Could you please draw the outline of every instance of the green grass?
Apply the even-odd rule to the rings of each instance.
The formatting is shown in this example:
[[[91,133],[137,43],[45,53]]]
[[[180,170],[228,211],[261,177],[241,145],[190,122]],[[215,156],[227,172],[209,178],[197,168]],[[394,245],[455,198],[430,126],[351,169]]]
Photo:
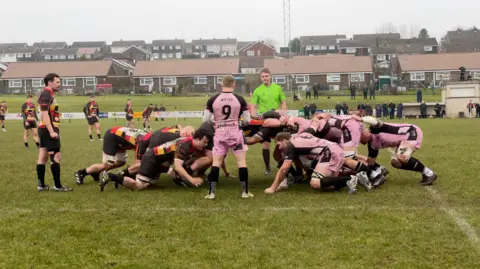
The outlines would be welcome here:
[[[128,98],[132,98],[133,107],[135,111],[141,111],[151,103],[160,105],[162,104],[166,107],[168,111],[172,111],[176,108],[180,111],[194,111],[203,110],[209,97],[166,97],[163,95],[139,96],[115,95],[110,96],[97,96],[96,99],[100,107],[101,111],[112,112],[123,111]],[[356,100],[352,100],[348,97],[344,96],[332,96],[330,100],[326,97],[322,96],[317,100],[313,100],[319,109],[333,109],[338,101],[347,103],[351,109],[356,108],[360,102],[365,103],[369,103],[374,106],[377,103],[389,102],[392,101],[396,103],[400,102],[407,103],[416,102],[416,96],[412,95],[397,95],[395,96],[377,96],[376,100],[369,100],[366,102],[358,95]],[[57,100],[60,106],[61,111],[66,112],[81,112],[85,104],[89,101],[89,97],[69,96],[58,96]],[[6,101],[9,108],[9,112],[14,113],[20,112],[21,105],[25,102],[25,96],[3,95],[0,99]],[[307,101],[304,99],[298,102],[293,102],[291,98],[287,98],[287,104],[290,109],[301,109]],[[425,102],[431,102],[440,101],[440,95],[424,95]],[[248,102],[251,99],[247,96],[246,98]],[[309,104],[312,101],[308,100]]]
[[[158,185],[162,188],[141,192],[131,192],[121,188],[117,191],[110,184],[102,194],[89,177],[83,187],[74,186],[73,172],[101,160],[101,141],[88,142],[85,120],[62,123],[62,177],[64,183],[75,188],[73,193],[37,193],[35,175],[36,149],[23,149],[22,133],[23,129],[19,121],[7,121],[7,133],[0,132],[1,158],[0,183],[0,268],[362,268],[480,268],[480,250],[441,208],[446,207],[457,212],[480,234],[480,190],[478,186],[478,135],[480,127],[476,119],[446,120],[414,120],[424,131],[424,144],[415,156],[439,174],[439,179],[432,188],[442,197],[442,203],[438,203],[425,188],[418,184],[419,174],[390,168],[387,185],[368,194],[361,190],[355,195],[349,195],[344,192],[315,192],[306,185],[295,186],[288,191],[269,196],[262,192],[271,183],[273,176],[264,176],[260,146],[249,147],[248,158],[251,191],[256,197],[251,200],[241,200],[238,179],[221,178],[215,201],[204,201],[206,189],[181,189],[163,175]],[[124,100],[119,97],[99,99],[113,109],[123,107],[109,100]],[[61,99],[60,104],[74,105],[83,103],[84,99]],[[103,130],[123,122],[101,119]],[[389,160],[388,152],[381,152],[380,162],[387,165]],[[169,104],[188,102],[184,97],[164,101]],[[155,129],[175,122],[171,120],[164,122],[154,122]],[[231,157],[227,157],[229,168],[236,175],[236,170]],[[180,120],[180,123],[199,125],[197,120]],[[136,103],[148,102],[147,98],[140,96]],[[47,181],[51,184],[51,175],[47,168]],[[201,104],[191,104],[201,109]]]

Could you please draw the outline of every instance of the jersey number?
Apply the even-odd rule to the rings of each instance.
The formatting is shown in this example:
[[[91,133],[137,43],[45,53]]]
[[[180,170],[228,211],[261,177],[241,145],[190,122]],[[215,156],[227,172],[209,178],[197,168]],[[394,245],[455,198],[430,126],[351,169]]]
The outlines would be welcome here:
[[[231,113],[231,106],[229,105],[224,105],[222,108],[222,112],[225,116],[224,120],[226,120],[230,117]]]

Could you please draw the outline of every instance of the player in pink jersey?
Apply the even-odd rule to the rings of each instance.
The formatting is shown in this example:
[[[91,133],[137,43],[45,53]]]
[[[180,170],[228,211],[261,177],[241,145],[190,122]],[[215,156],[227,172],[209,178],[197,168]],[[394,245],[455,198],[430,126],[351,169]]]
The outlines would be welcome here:
[[[241,117],[246,123],[250,122],[250,116],[247,104],[243,97],[233,93],[235,86],[235,80],[233,76],[229,75],[223,77],[222,84],[223,88],[222,92],[214,96],[208,100],[205,111],[203,121],[208,121],[213,115],[214,129],[215,127],[213,154],[213,163],[208,177],[209,185],[209,192],[205,199],[215,199],[216,186],[219,176],[219,169],[227,153],[231,149],[236,159],[239,170],[239,176],[242,187],[242,198],[252,198],[254,195],[248,192],[248,171],[246,163],[246,153],[247,147],[244,143],[243,131],[240,129],[239,122]]]
[[[368,181],[368,178],[364,172],[354,176],[339,177],[339,173],[344,161],[343,151],[338,144],[319,138],[307,133],[298,134],[293,136],[289,133],[283,132],[276,135],[276,141],[279,146],[284,152],[284,162],[277,174],[275,180],[271,186],[264,191],[269,194],[274,193],[282,180],[283,181],[287,171],[294,161],[298,161],[300,156],[306,157],[313,160],[319,160],[314,170],[310,183],[312,188],[317,189],[328,188],[333,186],[338,189],[348,186],[350,193],[355,193],[358,181]]]
[[[362,133],[361,140],[361,144],[368,144],[368,160],[369,164],[374,164],[380,149],[389,148],[396,148],[396,152],[392,156],[391,165],[398,169],[420,172],[422,175],[422,179],[420,183],[423,185],[432,185],[437,178],[437,175],[430,169],[417,159],[411,156],[413,152],[420,149],[423,139],[423,132],[418,126],[411,124],[400,124],[384,123],[372,117],[364,117],[364,122],[371,124],[370,129],[364,129]],[[375,182],[374,185],[379,185],[385,182]]]

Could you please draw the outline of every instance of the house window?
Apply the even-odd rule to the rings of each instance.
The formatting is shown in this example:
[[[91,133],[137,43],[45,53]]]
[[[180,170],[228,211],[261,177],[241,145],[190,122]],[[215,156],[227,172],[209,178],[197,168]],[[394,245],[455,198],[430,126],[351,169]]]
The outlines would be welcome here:
[[[46,60],[50,60],[51,58],[51,56],[49,55],[44,55],[44,59]]]
[[[91,57],[91,55],[87,54],[85,55],[86,59],[90,59]]]
[[[173,48],[173,46],[169,46],[169,49],[172,50]]]
[[[329,48],[329,50],[334,50],[337,48],[334,46],[330,45]]]
[[[181,46],[178,45],[174,47],[178,50],[181,49]]]
[[[377,61],[385,61],[386,59],[386,55],[382,54],[378,54],[377,57]]]
[[[203,76],[196,76],[198,77],[194,77],[194,83],[197,85],[203,85],[207,84],[207,77]]]
[[[173,58],[173,53],[168,53],[168,58]]]
[[[33,56],[29,53],[27,53],[23,56],[26,58],[30,58]]]
[[[35,88],[42,88],[44,85],[44,81],[41,79],[36,79],[32,80],[32,87]]]
[[[322,50],[327,50],[327,46],[325,45],[321,45],[320,48]]]
[[[473,79],[480,80],[480,72],[474,72],[470,75],[472,75]]]
[[[436,72],[435,77],[436,80],[439,81],[446,80],[450,80],[450,72]]]
[[[316,51],[320,50],[320,45],[314,45],[313,48],[313,50],[317,50]]]
[[[158,59],[159,58],[159,54],[158,53],[154,53],[153,56],[154,59]]]
[[[15,54],[9,54],[10,59],[11,58],[15,57]]]
[[[140,86],[149,86],[153,84],[153,78],[149,77],[144,77],[146,78],[140,78]]]
[[[63,78],[62,81],[62,86],[74,86],[76,85],[76,81],[75,78]]]
[[[23,54],[17,54],[17,58],[23,58]]]
[[[261,51],[259,50],[257,50],[257,56],[261,56]]]
[[[356,53],[356,50],[358,49],[354,48],[346,48],[346,53],[350,53],[348,54],[352,53]]]
[[[9,80],[9,87],[12,88],[21,88],[23,84],[22,81],[23,80]]]
[[[296,76],[296,83],[300,84],[301,83],[309,83],[309,76],[307,75],[298,75],[300,76]]]
[[[285,84],[286,82],[286,77],[284,76],[273,76],[272,79],[273,83],[280,84]]]
[[[165,50],[165,46],[162,46],[161,49],[164,50]]]
[[[175,85],[177,84],[177,80],[176,77],[164,77],[163,80],[163,85]]]
[[[353,82],[364,82],[364,73],[354,73],[350,75],[350,81]]]
[[[250,50],[248,51],[247,52],[247,56],[255,56],[255,52]]]
[[[424,46],[424,51],[429,52],[431,52],[433,49],[433,47],[431,46]]]
[[[159,47],[158,46],[154,46],[153,49],[155,50],[159,50]]]
[[[182,58],[182,53],[180,52],[176,52],[175,54],[175,58],[180,59]]]
[[[68,55],[68,59],[75,59],[75,56],[73,55]]]
[[[52,58],[55,59],[59,59],[59,56],[57,55],[53,55]]]
[[[327,82],[330,83],[335,83],[340,82],[340,74],[327,74]]]
[[[162,57],[163,59],[167,58],[167,54],[166,53],[162,53]]]
[[[308,46],[307,45],[305,50],[313,50],[313,46],[309,45]]]
[[[66,55],[60,55],[60,59],[66,59]]]
[[[410,80],[413,81],[424,81],[425,79],[425,73],[423,72],[419,72],[415,73],[410,73]]]
[[[217,76],[216,79],[216,84],[222,84],[223,82],[223,77],[221,76]]]
[[[92,86],[96,85],[96,78],[94,77],[87,77],[89,78],[85,78],[85,86]]]

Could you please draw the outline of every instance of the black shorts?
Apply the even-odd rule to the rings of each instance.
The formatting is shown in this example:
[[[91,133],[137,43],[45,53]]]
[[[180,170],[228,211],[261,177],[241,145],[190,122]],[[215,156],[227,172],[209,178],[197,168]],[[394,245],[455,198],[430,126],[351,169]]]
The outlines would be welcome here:
[[[161,173],[167,173],[170,167],[171,160],[169,160],[167,156],[155,156],[153,150],[148,150],[143,156],[141,162],[139,170],[139,175],[155,180],[159,178]]]
[[[119,153],[119,144],[117,140],[117,136],[111,133],[110,130],[110,129],[105,132],[103,140],[103,153],[110,156],[115,156],[118,151]]]
[[[23,125],[25,130],[27,130],[37,128],[37,124],[34,120],[33,122],[28,122],[29,124],[30,125],[26,126],[24,121]]]
[[[46,148],[48,152],[49,151],[60,150],[61,147],[60,138],[59,136],[57,139],[52,139],[49,132],[47,128],[39,128],[38,134],[40,142],[40,148]],[[54,126],[54,130],[60,137],[59,129],[55,127]]]
[[[98,118],[96,117],[87,117],[88,126],[89,125],[95,125],[93,124],[98,123]]]
[[[0,115],[0,120],[3,120],[1,121],[5,120],[5,116],[4,115]]]
[[[133,116],[128,116],[127,114],[126,119],[128,121],[132,121],[133,120]]]

